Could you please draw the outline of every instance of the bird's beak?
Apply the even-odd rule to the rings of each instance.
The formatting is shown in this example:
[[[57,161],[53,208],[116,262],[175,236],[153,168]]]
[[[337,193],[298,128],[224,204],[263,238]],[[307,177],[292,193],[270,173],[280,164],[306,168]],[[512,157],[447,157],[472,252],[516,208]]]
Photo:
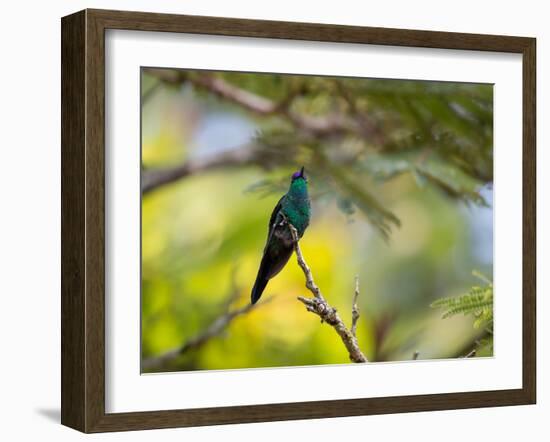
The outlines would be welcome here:
[[[305,172],[304,174],[305,170],[303,165],[300,170],[300,175],[298,176],[305,178]]]

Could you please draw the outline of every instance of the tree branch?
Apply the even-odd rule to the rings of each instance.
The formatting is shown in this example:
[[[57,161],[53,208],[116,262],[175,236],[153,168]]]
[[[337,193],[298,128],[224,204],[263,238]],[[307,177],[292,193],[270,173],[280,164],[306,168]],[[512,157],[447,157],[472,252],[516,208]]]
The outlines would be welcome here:
[[[276,115],[289,121],[296,130],[310,136],[318,137],[333,136],[350,133],[363,138],[376,138],[374,131],[369,132],[365,130],[363,121],[358,119],[356,115],[351,116],[346,114],[334,113],[323,116],[314,116],[292,111],[293,100],[300,95],[300,90],[294,90],[281,100],[277,102],[239,87],[211,74],[204,73],[197,75],[181,70],[147,68],[146,73],[157,78],[158,83],[149,90],[143,98],[143,103],[150,96],[149,92],[154,92],[157,85],[164,84],[176,86],[186,83],[192,84],[196,88],[201,89],[226,101],[233,103],[250,112],[263,117]],[[258,162],[253,148],[249,146],[244,148],[229,151],[204,158],[190,161],[175,167],[144,171],[142,181],[142,193],[145,194],[167,184],[171,183],[187,176],[207,170],[225,167],[238,167]]]
[[[222,153],[218,153],[194,160],[188,161],[180,165],[170,168],[164,168],[144,170],[142,174],[142,193],[145,194],[154,190],[161,186],[171,183],[192,174],[216,169],[223,167],[238,167],[253,164],[255,160],[254,148],[250,145],[245,145],[243,147],[232,149]]]
[[[312,293],[314,297],[310,298],[299,296],[298,299],[305,305],[307,310],[319,316],[321,321],[331,325],[340,337],[348,352],[351,361],[358,363],[368,362],[368,360],[359,348],[356,336],[347,328],[335,309],[325,300],[319,288],[315,283],[310,269],[304,259],[299,244],[299,238],[295,227],[288,223],[289,228],[294,242],[294,247],[296,254],[298,263],[306,278],[306,286]],[[358,287],[356,284],[356,293],[354,300],[358,293]],[[354,330],[353,320],[352,322],[352,330]]]
[[[162,81],[173,85],[177,85],[188,82],[196,87],[207,91],[225,100],[233,103],[249,111],[261,116],[279,115],[286,118],[297,128],[317,136],[336,135],[342,133],[350,132],[361,135],[363,131],[356,121],[348,116],[335,113],[320,117],[321,116],[304,115],[291,110],[293,94],[279,103],[236,86],[220,78],[204,73],[199,76],[191,75],[184,71],[149,68],[146,72]]]
[[[273,298],[269,298],[262,302],[257,304],[248,304],[237,309],[230,310],[224,309],[224,312],[217,317],[205,330],[184,342],[183,344],[176,348],[160,355],[144,359],[141,367],[143,371],[149,371],[163,366],[185,353],[191,350],[196,349],[202,346],[211,339],[222,333],[231,323],[234,319],[249,312],[258,306],[267,304]],[[230,301],[234,299],[233,293],[228,299]]]

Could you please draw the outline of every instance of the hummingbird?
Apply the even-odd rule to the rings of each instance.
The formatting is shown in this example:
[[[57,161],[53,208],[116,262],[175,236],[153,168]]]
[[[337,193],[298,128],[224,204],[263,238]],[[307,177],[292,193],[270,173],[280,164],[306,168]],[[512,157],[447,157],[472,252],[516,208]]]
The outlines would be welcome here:
[[[287,193],[283,195],[275,207],[271,215],[268,227],[268,235],[257,277],[251,293],[251,303],[255,304],[260,298],[269,280],[278,274],[284,267],[288,261],[294,249],[294,242],[288,224],[292,225],[296,230],[300,239],[309,225],[311,211],[307,180],[303,167],[298,171],[293,173],[289,189]]]

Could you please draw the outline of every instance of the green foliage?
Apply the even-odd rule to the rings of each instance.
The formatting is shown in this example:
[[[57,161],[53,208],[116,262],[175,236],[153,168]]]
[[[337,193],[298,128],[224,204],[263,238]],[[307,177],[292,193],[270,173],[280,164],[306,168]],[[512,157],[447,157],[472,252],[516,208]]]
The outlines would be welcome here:
[[[293,167],[304,162],[313,178],[324,181],[324,197],[332,197],[337,201],[346,200],[366,216],[373,227],[386,238],[394,227],[400,226],[400,222],[391,209],[391,203],[385,194],[386,187],[402,175],[411,175],[418,185],[435,189],[447,197],[479,205],[487,204],[479,192],[482,186],[492,182],[492,85],[461,84],[409,81],[296,77],[270,76],[273,82],[270,95],[282,97],[292,87],[302,91],[291,108],[304,114],[329,118],[335,115],[348,120],[357,129],[321,136],[302,131],[277,116],[259,121],[261,130],[257,140],[263,167]],[[233,75],[226,74],[224,78],[232,81]],[[349,204],[340,207],[349,212]]]
[[[487,206],[485,199],[477,192],[484,182],[473,177],[456,165],[448,162],[436,152],[416,152],[413,150],[384,155],[383,154],[370,156],[365,167],[377,180],[382,182],[400,174],[408,172],[415,178],[418,186],[422,187],[432,185],[451,197],[482,206]]]
[[[432,308],[441,308],[445,310],[442,317],[443,319],[451,317],[458,314],[471,315],[475,318],[474,327],[478,328],[482,325],[492,327],[493,319],[493,284],[483,275],[477,271],[472,273],[487,283],[485,286],[472,286],[468,294],[452,297],[441,298],[435,301],[431,305]]]
[[[472,273],[486,284],[482,286],[475,286],[471,287],[468,293],[463,295],[451,297],[440,298],[432,303],[430,307],[445,309],[442,318],[445,319],[461,314],[475,318],[473,325],[475,329],[483,326],[485,330],[489,335],[478,342],[478,347],[492,347],[493,323],[493,284],[488,278],[479,272],[475,271]]]
[[[323,189],[319,189],[325,199],[331,199],[347,213],[357,209],[383,237],[388,238],[393,228],[398,227],[400,222],[391,207],[391,199],[386,194],[388,186],[402,175],[410,175],[419,186],[435,189],[447,197],[479,205],[487,204],[479,192],[481,187],[493,181],[493,85],[424,81],[392,80],[249,73],[181,71],[181,81],[190,80],[193,92],[210,108],[234,110],[253,120],[259,129],[255,144],[255,163],[266,170],[281,169],[288,171],[303,164],[317,184],[323,182]],[[223,82],[247,97],[256,97],[257,102],[274,104],[273,112],[258,112],[225,95],[200,85],[200,80],[208,76]],[[277,176],[269,186],[259,186],[258,191],[265,192],[269,187],[278,191]],[[328,124],[323,130],[317,127],[319,120]]]

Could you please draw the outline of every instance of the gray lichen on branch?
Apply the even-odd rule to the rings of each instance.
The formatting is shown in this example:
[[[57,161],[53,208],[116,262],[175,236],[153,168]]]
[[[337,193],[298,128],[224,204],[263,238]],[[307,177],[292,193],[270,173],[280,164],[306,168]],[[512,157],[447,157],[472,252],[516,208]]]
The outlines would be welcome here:
[[[303,303],[308,311],[317,315],[321,318],[321,321],[326,323],[333,327],[341,339],[347,350],[351,361],[358,363],[368,362],[368,360],[359,347],[355,333],[359,315],[356,303],[359,292],[358,280],[357,278],[352,311],[352,328],[348,329],[335,308],[330,305],[323,296],[319,287],[315,284],[312,273],[304,258],[299,245],[299,239],[297,231],[291,224],[288,224],[294,243],[294,247],[298,263],[304,274],[306,279],[306,288],[312,292],[313,298],[298,296],[297,299]]]

